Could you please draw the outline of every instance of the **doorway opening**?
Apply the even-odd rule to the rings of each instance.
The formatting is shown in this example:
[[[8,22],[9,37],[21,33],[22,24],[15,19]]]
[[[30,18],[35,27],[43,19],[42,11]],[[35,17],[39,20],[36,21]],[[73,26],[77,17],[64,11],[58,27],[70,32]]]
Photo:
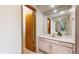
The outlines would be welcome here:
[[[22,46],[23,53],[27,52],[27,50],[25,49],[27,49],[33,52],[36,52],[36,14],[35,16],[36,12],[36,9],[33,7],[29,5],[24,5],[23,8],[23,48]]]

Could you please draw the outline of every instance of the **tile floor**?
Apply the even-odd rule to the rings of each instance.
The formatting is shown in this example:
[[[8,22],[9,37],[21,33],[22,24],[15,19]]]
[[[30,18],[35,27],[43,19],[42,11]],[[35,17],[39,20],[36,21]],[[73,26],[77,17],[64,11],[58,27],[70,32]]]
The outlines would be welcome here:
[[[43,52],[39,51],[36,53],[31,51],[27,49],[24,49],[23,52],[23,54],[45,54]]]

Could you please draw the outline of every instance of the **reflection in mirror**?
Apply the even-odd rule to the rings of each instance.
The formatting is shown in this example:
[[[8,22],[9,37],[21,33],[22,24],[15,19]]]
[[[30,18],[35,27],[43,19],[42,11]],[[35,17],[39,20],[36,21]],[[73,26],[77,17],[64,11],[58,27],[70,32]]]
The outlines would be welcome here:
[[[48,16],[47,22],[48,26],[48,34],[51,34],[51,20]]]
[[[70,19],[69,15],[65,15],[67,16],[63,16],[54,18],[53,19],[55,22],[55,32],[57,32],[57,35],[61,36],[65,34],[65,35],[69,35],[70,22],[70,21],[69,17]]]
[[[57,5],[55,9],[53,6],[53,9],[46,12],[45,11],[45,15],[47,15],[47,33],[50,34],[55,34],[59,36],[68,35],[72,34],[71,33],[71,27],[70,23],[71,25],[70,14],[70,10],[72,6],[68,5],[70,6],[61,6],[57,7]],[[60,7],[60,8],[59,9],[59,7]],[[48,18],[48,16],[49,16],[49,17]]]

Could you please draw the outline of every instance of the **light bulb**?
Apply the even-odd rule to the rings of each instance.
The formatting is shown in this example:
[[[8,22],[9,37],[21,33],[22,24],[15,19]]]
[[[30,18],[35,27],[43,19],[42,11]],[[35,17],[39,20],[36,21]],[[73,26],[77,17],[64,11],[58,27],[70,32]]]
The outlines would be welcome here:
[[[55,5],[51,5],[52,9],[54,6]]]

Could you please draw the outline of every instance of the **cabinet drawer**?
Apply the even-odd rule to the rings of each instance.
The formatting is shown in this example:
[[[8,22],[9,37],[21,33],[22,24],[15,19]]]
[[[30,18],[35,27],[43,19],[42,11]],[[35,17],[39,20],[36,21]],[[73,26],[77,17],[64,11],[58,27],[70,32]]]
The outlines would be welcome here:
[[[61,43],[58,41],[56,41],[52,39],[50,39],[50,43],[59,44]]]
[[[60,44],[60,42],[55,40],[46,38],[41,38],[40,36],[39,40],[47,41],[47,42],[56,44]]]
[[[72,54],[72,49],[70,48],[65,47],[60,45],[54,44],[52,44],[51,47],[51,53],[54,54]]]
[[[60,45],[62,45],[66,47],[73,48],[73,44],[64,42],[60,42]]]
[[[42,40],[39,40],[38,47],[39,45],[39,49],[47,53],[50,53],[50,43]]]

